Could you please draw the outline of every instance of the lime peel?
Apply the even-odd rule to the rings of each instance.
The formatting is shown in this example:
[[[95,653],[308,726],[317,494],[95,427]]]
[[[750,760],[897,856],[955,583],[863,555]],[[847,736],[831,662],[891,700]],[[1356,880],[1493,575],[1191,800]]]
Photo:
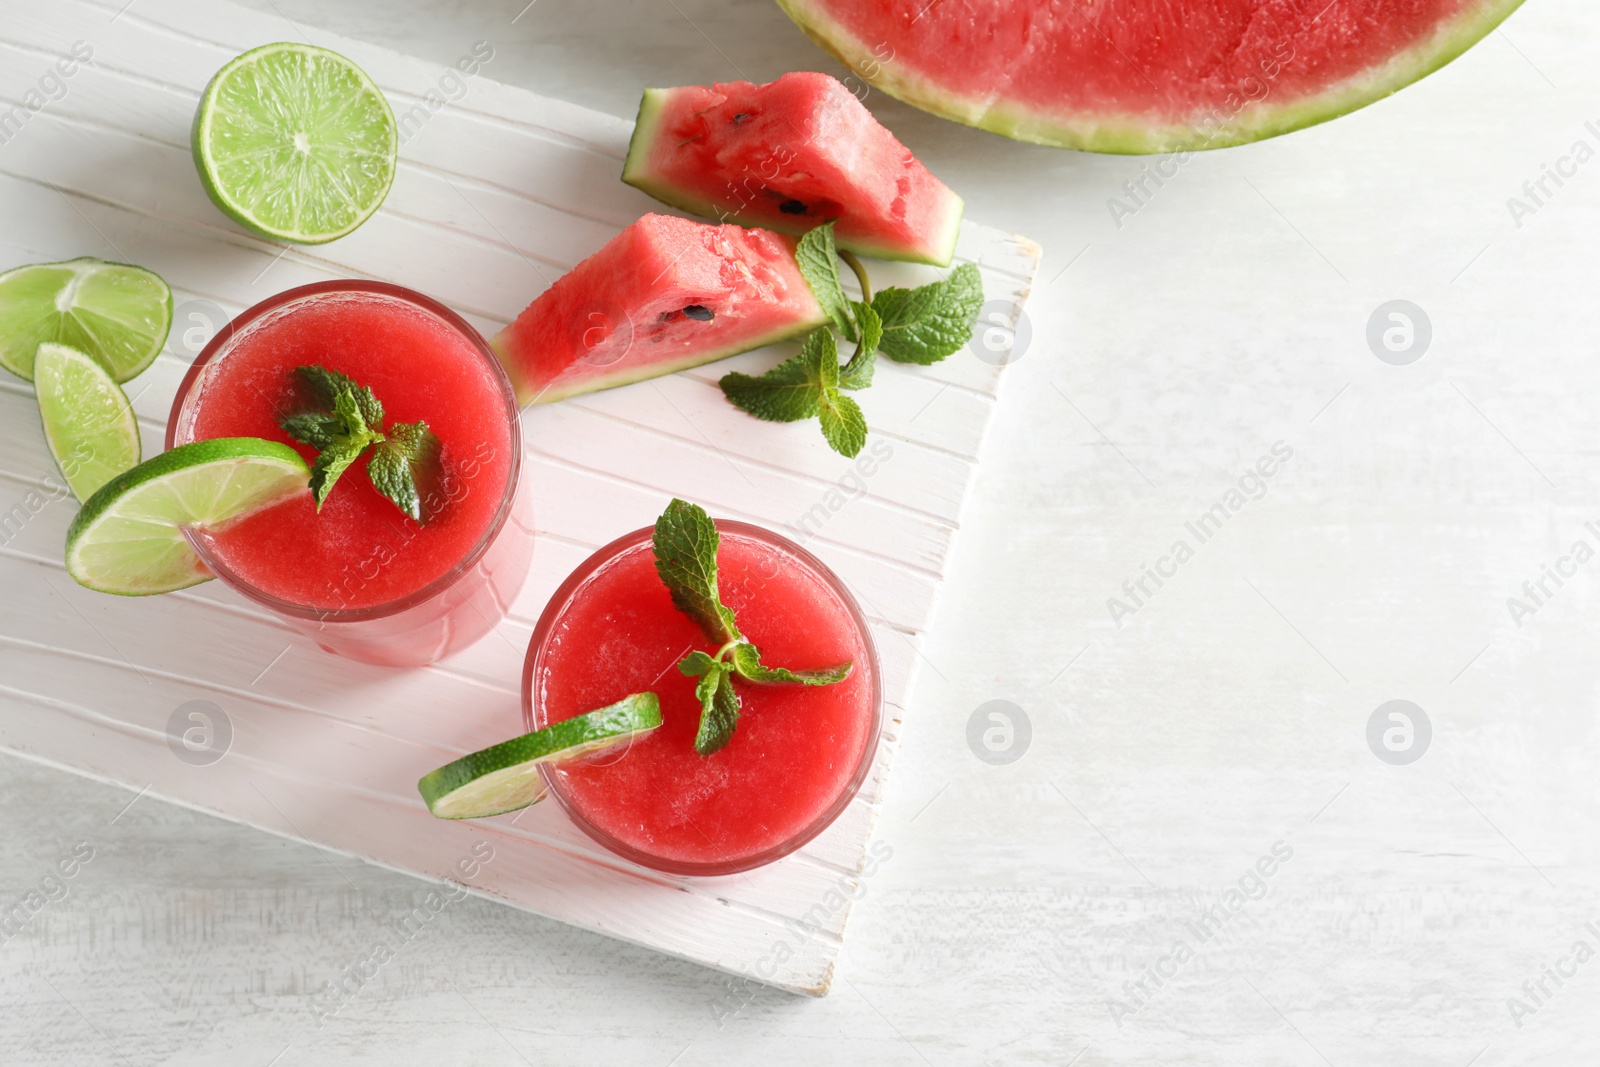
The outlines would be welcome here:
[[[26,265],[0,274],[0,365],[26,380],[33,380],[36,350],[43,343],[63,343],[83,351],[102,365],[116,383],[127,382],[148,367],[164,347],[171,324],[173,305],[170,287],[161,277],[141,267],[84,257],[74,260]]]
[[[72,523],[66,539],[66,564],[69,574],[88,589],[120,595],[150,595],[193,586],[212,577],[185,536],[185,527],[215,528],[308,490],[310,470],[296,450],[277,442],[245,437],[212,439],[180,445],[112,478],[89,498]]]
[[[139,464],[142,455],[138,422],[126,395],[100,363],[77,348],[47,342],[39,346],[35,359],[35,390],[47,447],[71,490],[81,500],[86,500],[109,480]]]
[[[540,764],[578,759],[632,741],[635,737],[661,726],[660,699],[652,692],[633,694],[614,704],[551,725],[460,758],[433,771],[419,780],[418,788],[431,813],[442,819],[482,818],[518,810],[542,800],[547,792],[539,771]]]
[[[349,234],[376,212],[393,184],[399,136],[391,107],[374,81],[350,60],[330,50],[296,42],[278,42],[246,51],[222,67],[203,92],[191,131],[192,154],[206,192],[223,212],[250,232],[267,238],[305,244],[321,244]]]

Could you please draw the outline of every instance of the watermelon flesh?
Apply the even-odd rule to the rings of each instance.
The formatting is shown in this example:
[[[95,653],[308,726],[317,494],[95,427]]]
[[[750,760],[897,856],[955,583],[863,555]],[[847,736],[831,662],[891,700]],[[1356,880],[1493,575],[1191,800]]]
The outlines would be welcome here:
[[[1072,0],[777,0],[802,29],[852,68],[859,80],[934,113],[1022,140],[1107,152],[1136,153],[1207,149],[1257,140],[1333,118],[1390,94],[1449,62],[1497,26],[1522,0]]]
[[[705,223],[648,213],[552,285],[489,342],[512,379],[520,404],[544,403],[675,372],[808,332],[828,319],[797,267],[794,238],[761,230]]]
[[[949,265],[963,212],[963,200],[929,172],[837,79],[821,73],[797,72],[762,86],[743,82],[646,90],[622,179],[666,203],[700,215],[799,235],[829,220],[836,220],[835,241],[842,248],[877,257]]]

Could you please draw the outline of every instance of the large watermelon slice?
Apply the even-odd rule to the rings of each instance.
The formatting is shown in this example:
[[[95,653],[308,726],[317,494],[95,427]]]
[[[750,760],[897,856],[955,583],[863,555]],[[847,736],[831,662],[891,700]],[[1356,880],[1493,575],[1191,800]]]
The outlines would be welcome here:
[[[859,87],[874,86],[933,113],[1022,140],[1114,153],[1144,153],[1215,148],[1269,137],[1331,119],[1381,98],[1444,66],[1496,27],[1522,0],[777,0],[806,32],[853,69]]]
[[[699,214],[799,235],[834,218],[837,246],[877,257],[949,265],[963,212],[963,201],[933,175],[837,79],[825,74],[797,71],[764,86],[745,82],[646,90],[622,179],[669,204]]]
[[[650,213],[626,229],[542,293],[489,343],[507,370],[522,404],[543,403],[675,372],[810,331],[828,319],[796,265],[794,239],[763,230],[703,223]]]

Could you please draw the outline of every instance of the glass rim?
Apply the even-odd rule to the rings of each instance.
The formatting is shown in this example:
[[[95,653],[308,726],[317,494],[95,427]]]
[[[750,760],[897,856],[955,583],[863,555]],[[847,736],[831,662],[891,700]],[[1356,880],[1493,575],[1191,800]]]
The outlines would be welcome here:
[[[787,554],[814,574],[840,599],[861,638],[870,672],[870,704],[872,721],[855,770],[834,801],[802,829],[774,845],[750,856],[724,861],[680,861],[657,856],[624,843],[590,821],[567,796],[558,776],[546,763],[538,766],[547,788],[577,827],[611,852],[644,867],[679,876],[720,876],[741,873],[777,861],[803,848],[835,822],[859,794],[875,762],[881,745],[884,715],[880,657],[867,620],[850,590],[833,570],[803,546],[781,534],[743,521],[716,519],[718,533],[730,533],[766,544]],[[549,599],[531,635],[523,669],[521,695],[524,726],[531,731],[545,725],[535,713],[532,684],[553,627],[584,585],[612,560],[651,541],[654,527],[645,527],[621,536],[596,550],[574,569]]]
[[[519,409],[512,384],[500,360],[479,332],[456,312],[436,300],[414,290],[390,283],[363,279],[334,279],[293,287],[269,297],[239,313],[214,335],[193,361],[179,385],[170,410],[165,433],[165,449],[173,449],[181,417],[207,366],[226,354],[226,345],[264,316],[293,304],[325,296],[349,293],[369,294],[408,304],[436,318],[467,341],[490,370],[504,402],[510,437],[510,464],[500,504],[481,536],[457,563],[424,586],[391,601],[359,608],[316,608],[283,599],[248,582],[216,558],[193,532],[185,529],[185,537],[210,572],[249,599],[285,616],[326,623],[360,622],[391,617],[428,601],[451,588],[482,559],[508,522],[520,483],[522,452]]]

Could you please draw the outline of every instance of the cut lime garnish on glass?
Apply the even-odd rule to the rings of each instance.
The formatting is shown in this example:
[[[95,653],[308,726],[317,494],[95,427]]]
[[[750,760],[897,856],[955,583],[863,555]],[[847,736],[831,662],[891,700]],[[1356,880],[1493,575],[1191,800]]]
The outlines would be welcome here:
[[[215,75],[202,96],[192,128],[192,153],[207,193],[225,214],[250,231],[269,238],[307,244],[329,242],[353,231],[375,212],[385,199],[394,177],[398,145],[395,117],[382,92],[362,70],[338,53],[304,44],[286,42],[262,46],[237,56]]]
[[[85,500],[114,477],[136,466],[141,459],[141,442],[137,422],[126,394],[96,360],[74,347],[46,342],[38,347],[34,365],[35,390],[46,442],[59,470],[77,499]]]
[[[419,791],[434,816],[445,819],[481,818],[519,810],[543,799],[547,792],[539,771],[540,764],[580,758],[626,742],[661,725],[660,702],[654,693],[646,692],[631,695],[612,705],[568,719],[458,759],[427,774],[418,783]]]
[[[185,536],[184,527],[213,528],[308,490],[310,471],[301,456],[287,445],[258,438],[221,438],[180,445],[111,479],[86,502],[68,530],[66,545],[66,568],[74,579],[89,589],[121,595],[150,595],[188,587],[212,578]]]
[[[85,257],[65,262],[28,265],[0,274],[0,365],[25,379],[32,380],[36,350],[41,343],[64,343],[92,356],[120,383],[135,377],[153,361],[166,342],[173,313],[171,290],[160,277],[143,268]]]

